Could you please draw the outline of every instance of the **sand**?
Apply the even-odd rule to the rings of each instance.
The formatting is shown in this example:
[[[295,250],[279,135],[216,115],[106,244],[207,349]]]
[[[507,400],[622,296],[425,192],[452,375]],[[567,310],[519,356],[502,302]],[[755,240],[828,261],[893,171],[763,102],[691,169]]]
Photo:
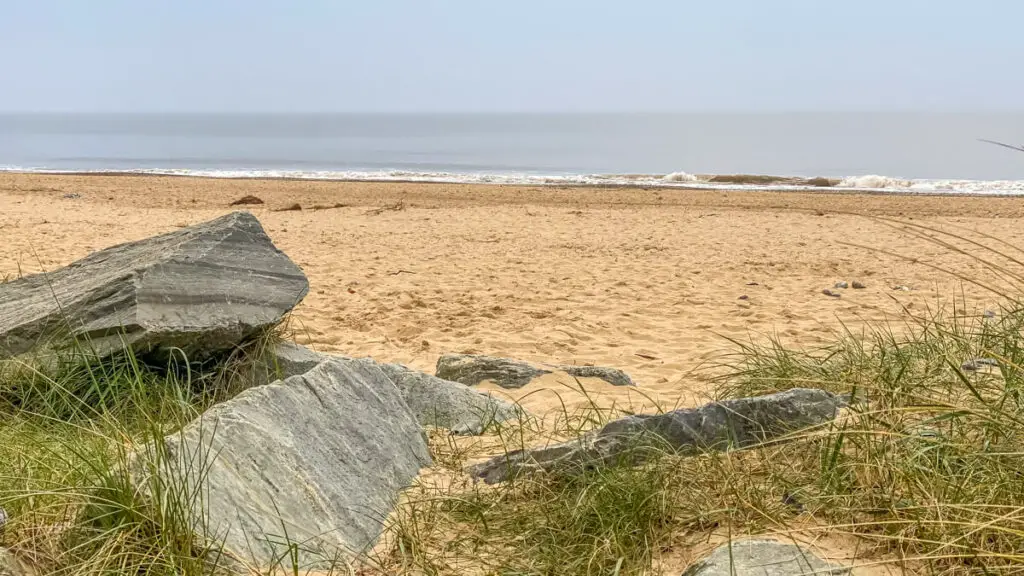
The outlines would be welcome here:
[[[172,177],[1,174],[0,185],[0,278],[52,269],[113,244],[138,239],[219,216],[234,209],[228,204],[249,193],[264,199],[265,205],[240,207],[258,216],[273,240],[303,268],[310,279],[310,294],[294,313],[291,326],[298,341],[319,350],[405,363],[431,372],[440,353],[480,353],[545,362],[608,365],[626,370],[639,385],[635,391],[586,380],[584,394],[573,380],[554,375],[509,395],[540,416],[594,404],[630,410],[693,405],[706,399],[713,379],[736,346],[729,339],[764,342],[773,335],[792,345],[811,346],[829,340],[838,329],[899,316],[904,309],[922,312],[962,295],[970,311],[994,307],[1000,299],[974,286],[959,287],[957,278],[922,263],[937,265],[977,278],[989,277],[983,266],[890,225],[883,218],[899,218],[913,225],[980,231],[1024,247],[1024,199],[648,189],[522,187],[437,184],[205,179]],[[839,290],[841,299],[821,294],[839,280],[864,282],[866,290]],[[298,202],[302,211],[277,211]]]
[[[0,174],[0,278],[54,269],[100,249],[210,219],[233,210],[229,203],[251,193],[266,204],[244,207],[259,218],[274,241],[306,271],[311,293],[295,312],[290,326],[297,340],[318,350],[406,363],[429,372],[442,352],[482,353],[545,362],[599,364],[625,369],[639,385],[634,391],[587,380],[582,388],[563,375],[550,375],[516,392],[501,391],[547,421],[589,406],[627,411],[695,405],[705,400],[737,345],[729,340],[764,342],[774,336],[793,346],[813,346],[831,340],[839,329],[859,330],[867,322],[894,321],[960,300],[961,309],[974,313],[997,308],[1000,298],[974,285],[962,285],[955,274],[988,282],[996,280],[985,266],[887,221],[994,237],[1024,247],[1024,198],[942,197],[650,189],[509,187],[433,184],[199,179],[195,178]],[[840,280],[863,282],[866,290],[838,290],[840,299],[821,294]],[[820,545],[849,556],[858,546],[829,541]],[[666,560],[680,570],[700,549],[686,549],[684,557]],[[298,202],[302,211],[277,211]]]

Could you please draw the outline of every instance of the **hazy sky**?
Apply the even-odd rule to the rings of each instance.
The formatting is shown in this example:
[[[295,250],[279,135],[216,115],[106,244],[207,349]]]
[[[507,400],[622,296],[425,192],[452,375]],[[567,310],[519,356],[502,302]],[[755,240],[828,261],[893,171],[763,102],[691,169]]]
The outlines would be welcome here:
[[[923,109],[934,110],[1024,109],[1024,1],[1012,0],[163,0],[2,0],[0,11],[0,110],[135,111],[626,111]]]

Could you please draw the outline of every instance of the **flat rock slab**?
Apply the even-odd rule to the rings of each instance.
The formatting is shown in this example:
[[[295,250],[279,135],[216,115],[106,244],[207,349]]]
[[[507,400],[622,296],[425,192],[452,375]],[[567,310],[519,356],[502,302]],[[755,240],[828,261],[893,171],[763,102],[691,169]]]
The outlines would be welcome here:
[[[207,510],[193,518],[196,532],[208,542],[223,543],[228,558],[259,567],[273,567],[277,558],[287,558],[288,542],[296,544],[300,569],[320,569],[339,555],[358,554],[374,544],[399,494],[431,460],[423,432],[399,392],[383,372],[371,363],[334,359],[323,362],[310,371],[269,385],[252,388],[212,408],[177,434],[164,438],[168,456],[161,475],[154,472],[151,458],[136,458],[133,479],[141,494],[151,495],[154,478],[171,478],[203,496]]]
[[[459,383],[446,380],[397,364],[377,363],[371,359],[361,359],[356,361],[369,363],[378,367],[397,388],[421,426],[444,428],[458,435],[475,435],[483,433],[488,427],[509,420],[517,420],[525,414],[519,406]],[[305,373],[325,360],[333,358],[354,360],[350,358],[319,353],[294,343],[280,341],[265,357],[262,365],[257,367],[252,377],[254,383],[259,384]]]
[[[803,548],[795,545],[767,540],[744,540],[730,543],[719,547],[707,557],[687,569],[682,576],[839,576],[850,574],[850,568],[839,566],[825,561]]]
[[[770,395],[721,401],[690,409],[682,409],[656,415],[635,415],[610,422],[599,430],[570,441],[537,449],[512,451],[468,468],[469,474],[490,484],[506,481],[522,473],[617,463],[633,464],[642,462],[654,453],[692,454],[755,445],[770,439],[833,420],[845,403],[843,399],[824,390],[812,389],[794,389]]]
[[[148,239],[107,248],[59,270],[18,279],[0,286],[0,357],[27,353],[41,345],[83,340],[101,356],[120,351],[128,344],[138,353],[157,353],[164,358],[173,349],[180,349],[191,359],[201,359],[231,348],[265,328],[275,325],[308,293],[308,281],[300,269],[272,243],[255,217],[245,212],[234,212],[215,220]]]
[[[280,341],[275,343],[268,349],[260,353],[253,363],[247,366],[248,371],[243,374],[247,386],[265,385],[275,381],[306,373],[325,361],[331,359],[351,360],[353,358],[337,355],[323,354],[289,341]]]
[[[557,371],[563,372],[578,378],[598,378],[616,386],[634,386],[632,379],[624,372],[616,369],[592,366],[564,365],[539,365],[517,360],[478,355],[447,354],[440,357],[434,370],[437,377],[471,386],[487,381],[492,381],[500,387],[508,389],[521,388],[538,377]]]
[[[475,435],[483,433],[488,427],[505,421],[518,419],[525,414],[518,406],[457,382],[449,381],[396,364],[380,364],[381,368],[392,380],[401,392],[404,399],[422,425],[444,428],[461,435]]]
[[[283,379],[291,376],[303,374],[311,370],[324,361],[332,357],[314,351],[294,343],[283,341],[275,344],[267,358],[270,369],[277,373],[279,379]],[[351,358],[338,356],[332,358],[347,359]]]

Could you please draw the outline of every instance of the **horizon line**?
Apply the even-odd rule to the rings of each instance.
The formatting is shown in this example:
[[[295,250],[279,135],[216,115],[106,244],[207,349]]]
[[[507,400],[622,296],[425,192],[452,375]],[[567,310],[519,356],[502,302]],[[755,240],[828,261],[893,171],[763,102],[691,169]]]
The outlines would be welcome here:
[[[323,110],[316,111],[260,110],[243,111],[235,110],[18,110],[0,110],[0,115],[196,115],[244,116],[251,115],[307,116],[326,115],[348,116],[419,115],[483,116],[488,115],[528,115],[545,116],[550,115],[577,116],[600,115],[696,115],[701,114],[746,115],[811,114],[1024,114],[1024,108],[932,109],[910,108],[807,108],[803,109],[703,109],[681,110],[485,110]]]

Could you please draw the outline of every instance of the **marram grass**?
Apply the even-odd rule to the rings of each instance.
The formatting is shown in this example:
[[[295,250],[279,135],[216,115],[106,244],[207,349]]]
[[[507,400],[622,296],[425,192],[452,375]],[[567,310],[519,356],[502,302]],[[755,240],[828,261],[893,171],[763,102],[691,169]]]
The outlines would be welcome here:
[[[435,431],[430,444],[444,482],[421,482],[404,496],[378,549],[357,564],[339,561],[332,574],[406,574],[559,575],[656,574],[672,552],[714,535],[842,535],[853,539],[860,562],[890,564],[896,572],[935,575],[1024,573],[1024,306],[1016,298],[1024,273],[1017,250],[993,239],[911,226],[907,232],[927,235],[955,254],[975,253],[991,275],[961,281],[999,294],[1005,305],[989,315],[957,305],[837,334],[832,343],[813,349],[795,349],[778,342],[736,343],[715,391],[720,398],[768,393],[794,387],[818,387],[850,396],[850,406],[836,422],[766,445],[687,458],[666,454],[639,467],[609,466],[525,476],[499,487],[474,484],[460,471],[471,459],[536,444],[549,429],[528,418],[495,426],[484,438],[463,440]],[[217,572],[218,544],[196,541],[190,523],[205,498],[173,484],[149,487],[164,496],[139,501],[122,472],[131,450],[175,431],[210,405],[245,387],[244,370],[209,367],[193,370],[153,370],[130,360],[84,364],[69,361],[42,368],[0,361],[0,503],[12,518],[0,536],[0,543],[47,575],[110,574],[196,575]],[[560,439],[597,427],[616,415],[593,404],[588,411],[559,415],[556,434]],[[252,573],[300,573],[283,557],[279,566],[262,568]],[[153,452],[147,465],[161,466],[159,451]]]

